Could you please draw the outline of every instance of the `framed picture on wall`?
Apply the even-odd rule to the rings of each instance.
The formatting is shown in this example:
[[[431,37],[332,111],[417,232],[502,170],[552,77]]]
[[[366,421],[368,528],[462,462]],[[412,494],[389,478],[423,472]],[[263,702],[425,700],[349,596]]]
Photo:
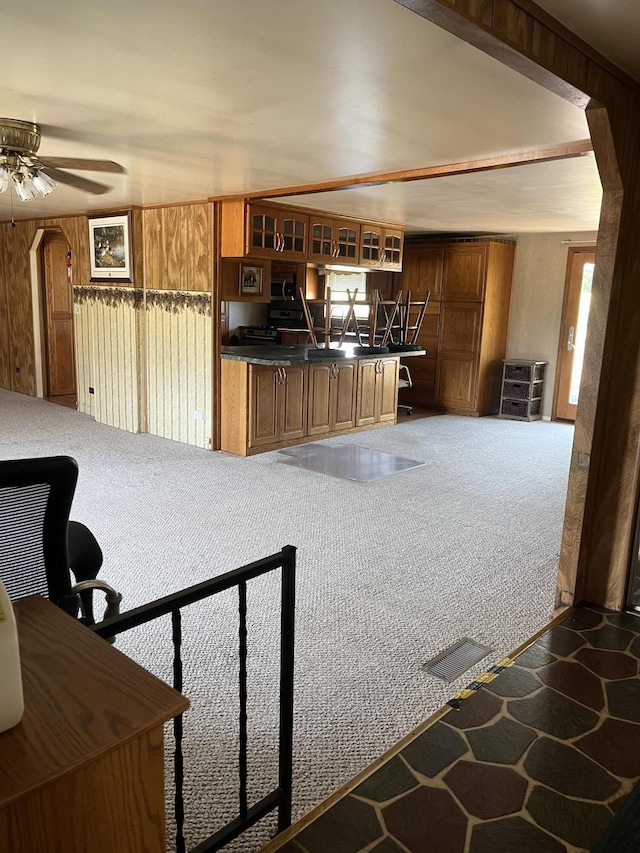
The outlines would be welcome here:
[[[109,281],[132,282],[131,211],[123,214],[92,216],[88,217],[90,266],[91,281]]]
[[[262,266],[251,265],[247,265],[240,263],[239,290],[239,294],[261,294],[263,285],[263,270]]]

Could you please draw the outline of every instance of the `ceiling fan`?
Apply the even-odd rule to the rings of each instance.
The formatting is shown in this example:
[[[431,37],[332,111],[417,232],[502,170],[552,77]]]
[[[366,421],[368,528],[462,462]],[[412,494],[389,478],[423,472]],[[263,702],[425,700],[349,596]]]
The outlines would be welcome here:
[[[41,141],[41,127],[35,123],[16,119],[0,118],[0,193],[8,189],[10,179],[20,200],[26,201],[39,195],[48,195],[58,183],[64,184],[97,195],[107,192],[112,188],[104,184],[62,170],[68,169],[112,173],[123,173],[125,169],[114,161],[76,158],[36,157]]]

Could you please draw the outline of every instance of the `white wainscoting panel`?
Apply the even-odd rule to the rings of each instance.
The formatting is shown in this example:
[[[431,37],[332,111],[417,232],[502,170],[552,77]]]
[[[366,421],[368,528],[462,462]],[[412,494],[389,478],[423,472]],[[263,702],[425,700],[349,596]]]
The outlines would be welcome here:
[[[211,408],[212,325],[208,295],[153,291],[147,293],[146,315],[147,323],[147,399],[148,431],[155,435],[205,448],[210,446],[211,428]]]
[[[76,305],[79,310],[75,317],[78,388],[78,410],[92,414],[98,422],[133,432],[141,432],[141,357],[143,353],[142,303],[141,292],[115,288],[76,287],[74,291]]]

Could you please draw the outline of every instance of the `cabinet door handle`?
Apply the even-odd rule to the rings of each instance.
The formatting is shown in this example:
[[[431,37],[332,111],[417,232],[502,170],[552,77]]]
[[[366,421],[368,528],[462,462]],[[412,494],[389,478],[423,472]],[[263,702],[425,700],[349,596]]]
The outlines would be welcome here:
[[[575,348],[573,343],[574,339],[575,329],[573,325],[569,327],[567,346],[567,351],[571,352]]]

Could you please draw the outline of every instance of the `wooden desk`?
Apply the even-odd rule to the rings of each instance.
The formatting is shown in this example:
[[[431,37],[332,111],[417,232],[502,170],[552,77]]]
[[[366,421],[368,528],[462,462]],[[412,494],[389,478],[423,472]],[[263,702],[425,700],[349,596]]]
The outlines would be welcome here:
[[[22,666],[25,712],[21,723],[0,735],[0,850],[15,853],[157,853],[165,853],[163,723],[187,709],[189,701],[42,597],[35,596],[15,603]]]

